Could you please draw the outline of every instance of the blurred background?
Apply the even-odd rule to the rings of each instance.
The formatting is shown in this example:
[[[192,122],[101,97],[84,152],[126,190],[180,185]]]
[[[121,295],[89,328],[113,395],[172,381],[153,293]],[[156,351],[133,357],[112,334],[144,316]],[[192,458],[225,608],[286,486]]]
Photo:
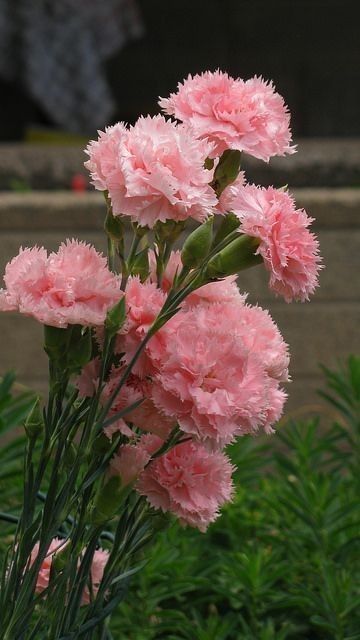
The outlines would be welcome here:
[[[79,0],[0,0],[0,142],[0,270],[21,245],[43,244],[51,250],[66,236],[82,237],[104,249],[101,231],[104,213],[101,196],[91,190],[83,166],[83,147],[98,129],[119,120],[133,123],[140,114],[157,113],[157,96],[167,96],[187,74],[219,68],[244,79],[258,74],[273,81],[291,109],[293,130],[299,153],[288,158],[274,158],[269,165],[243,157],[248,180],[261,184],[290,185],[299,203],[314,217],[326,268],[321,275],[321,286],[310,304],[287,305],[269,293],[264,272],[250,271],[241,277],[240,288],[250,291],[250,300],[270,309],[291,347],[293,383],[289,387],[288,413],[319,405],[316,390],[320,385],[319,362],[331,366],[349,354],[359,352],[360,286],[359,275],[360,235],[360,50],[355,0],[182,0],[179,4],[162,0],[94,0],[90,3]],[[21,316],[4,315],[0,318],[1,346],[0,372],[15,366],[20,381],[43,391],[46,381],[46,358],[41,353],[41,327]]]

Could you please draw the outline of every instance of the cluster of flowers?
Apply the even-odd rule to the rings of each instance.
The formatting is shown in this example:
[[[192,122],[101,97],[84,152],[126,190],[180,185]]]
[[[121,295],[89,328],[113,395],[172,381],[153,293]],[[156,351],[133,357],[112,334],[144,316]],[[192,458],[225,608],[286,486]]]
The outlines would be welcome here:
[[[288,348],[267,311],[248,305],[236,286],[235,275],[206,284],[189,295],[181,309],[150,339],[111,408],[113,414],[141,399],[142,404],[106,429],[110,438],[117,429],[128,438],[111,461],[109,473],[120,475],[123,485],[133,483],[137,491],[146,497],[153,507],[177,514],[180,521],[205,531],[232,493],[232,466],[223,449],[238,436],[262,430],[269,434],[281,414],[286,395],[280,384],[288,380]],[[319,267],[318,242],[308,228],[312,221],[295,203],[287,191],[248,185],[242,172],[222,190],[216,189],[215,176],[223,151],[243,151],[266,161],[273,156],[292,152],[288,109],[272,85],[257,77],[245,82],[218,71],[187,78],[169,98],[159,100],[164,112],[181,122],[160,116],[142,117],[130,128],[120,123],[106,129],[87,147],[88,167],[95,187],[108,195],[114,216],[127,216],[138,226],[149,230],[162,223],[192,219],[202,222],[213,216],[236,215],[239,233],[256,239],[256,250],[269,273],[269,287],[287,301],[306,301],[317,285]],[[155,255],[150,253],[151,268],[146,280],[129,275],[124,293],[120,290],[118,277],[109,271],[104,260],[92,247],[73,241],[61,246],[59,252],[48,257],[44,249],[24,249],[7,267],[5,277],[6,289],[0,292],[0,310],[17,310],[35,317],[43,323],[59,327],[75,324],[98,327],[97,338],[101,350],[105,314],[125,293],[126,319],[117,336],[115,349],[120,363],[113,367],[100,398],[106,405],[125,369],[159,313],[182,262],[178,251],[171,254],[160,282],[156,281]],[[94,360],[85,367],[77,382],[81,395],[91,397],[98,385],[99,360]],[[156,456],[176,426],[182,434],[181,441],[161,456]]]
[[[50,577],[53,562],[57,555],[60,555],[66,550],[67,542],[59,538],[54,538],[51,542],[45,558],[41,564],[36,584],[36,592],[40,593],[49,587]],[[88,586],[85,586],[81,599],[81,605],[86,605],[90,603],[91,598],[97,594],[109,556],[109,552],[100,548],[95,551],[91,567],[91,595]],[[39,552],[39,543],[37,543],[32,550],[30,560],[30,567],[35,561]]]
[[[288,349],[270,315],[261,308],[248,305],[231,276],[220,282],[209,283],[188,296],[181,310],[166,323],[148,343],[127,381],[114,402],[112,409],[113,415],[139,400],[144,400],[139,406],[105,430],[110,438],[118,429],[129,438],[129,444],[122,446],[111,462],[110,473],[120,475],[124,485],[136,481],[136,488],[156,508],[175,513],[181,521],[204,530],[216,518],[220,506],[230,499],[232,491],[232,465],[222,449],[237,437],[262,429],[269,434],[281,414],[286,395],[279,383],[288,380]],[[103,404],[107,402],[137,348],[161,309],[173,276],[180,262],[180,253],[173,252],[163,278],[163,290],[156,286],[154,273],[142,284],[137,276],[129,278],[125,292],[127,320],[117,337],[116,351],[122,359],[120,365],[113,369],[102,395]],[[90,397],[97,388],[99,360],[88,364],[77,382],[81,395]],[[184,441],[148,464],[152,455],[161,448],[176,425],[181,429]]]

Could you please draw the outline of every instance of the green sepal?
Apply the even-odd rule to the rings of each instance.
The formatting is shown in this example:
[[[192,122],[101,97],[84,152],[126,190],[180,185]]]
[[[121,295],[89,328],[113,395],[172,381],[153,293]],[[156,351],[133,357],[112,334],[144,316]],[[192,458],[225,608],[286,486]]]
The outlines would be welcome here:
[[[120,505],[124,490],[122,484],[120,476],[114,475],[109,478],[101,488],[96,496],[91,518],[92,523],[96,525],[100,525],[113,518],[118,510]]]
[[[218,198],[227,186],[235,181],[240,171],[241,152],[237,150],[227,149],[223,153],[215,170],[212,185],[218,196]]]
[[[35,439],[43,432],[44,428],[44,422],[42,413],[40,409],[40,399],[41,398],[37,397],[24,423],[24,428],[27,435],[29,439]]]
[[[107,312],[105,323],[105,328],[108,333],[109,337],[113,337],[119,330],[123,325],[125,321],[126,317],[126,309],[125,296],[121,296],[123,297]]]
[[[223,249],[212,257],[207,266],[206,275],[211,279],[225,277],[237,273],[242,270],[252,267],[262,262],[262,257],[256,253],[257,248],[259,243],[257,239],[246,235],[240,235]]]
[[[181,254],[181,258],[182,262],[185,267],[193,268],[199,266],[204,261],[210,250],[213,236],[213,216],[204,223],[198,227],[186,238]]]
[[[186,222],[184,221],[180,221],[168,220],[165,222],[157,222],[154,228],[155,234],[161,241],[165,241],[171,244],[177,239],[184,229]]]
[[[213,247],[215,247],[240,226],[240,220],[234,213],[230,212],[224,216],[220,225],[216,233],[214,238]]]

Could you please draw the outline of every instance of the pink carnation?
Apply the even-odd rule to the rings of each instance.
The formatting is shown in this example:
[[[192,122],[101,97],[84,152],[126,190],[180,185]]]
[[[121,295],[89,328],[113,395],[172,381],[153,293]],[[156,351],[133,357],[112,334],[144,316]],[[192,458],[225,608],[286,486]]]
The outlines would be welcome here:
[[[140,117],[120,143],[118,158],[118,171],[113,173],[106,182],[115,215],[123,214],[130,216],[132,220],[142,226],[153,227],[157,221],[164,222],[169,219],[180,221],[190,217],[202,222],[210,214],[217,201],[214,191],[209,184],[212,179],[212,172],[204,168],[205,159],[211,152],[213,147],[209,142],[197,140],[188,129],[166,120],[159,115],[154,117]]]
[[[36,592],[39,593],[45,590],[49,584],[51,568],[53,560],[55,555],[62,552],[67,545],[67,541],[55,537],[51,542],[46,556],[41,565],[38,576],[36,586]],[[100,585],[109,555],[108,551],[97,549],[94,555],[91,570],[91,577],[92,593],[96,595]],[[88,587],[85,587],[81,602],[82,606],[90,603],[90,592]],[[39,551],[39,542],[34,547],[31,553],[30,566],[34,563]]]
[[[232,441],[236,436],[255,432],[261,427],[267,432],[271,428],[270,418],[274,415],[279,418],[279,410],[274,411],[272,405],[274,393],[279,384],[278,378],[286,378],[288,359],[287,349],[271,320],[260,309],[252,313],[239,301],[226,303],[202,304],[180,313],[168,322],[168,329],[171,334],[158,365],[159,371],[153,383],[152,396],[156,406],[166,414],[176,420],[183,431],[206,443],[213,448],[221,448]]]
[[[81,604],[86,605],[90,603],[92,599],[97,593],[99,589],[103,576],[105,568],[109,558],[109,552],[100,548],[95,551],[93,558],[91,569],[91,593],[89,587],[86,586],[83,594]],[[91,598],[90,592],[93,596]]]
[[[151,454],[143,447],[128,444],[122,446],[110,462],[109,471],[110,475],[117,475],[121,477],[122,485],[126,486],[136,481],[140,474],[144,469],[151,457]]]
[[[217,211],[222,214],[233,211],[233,203],[239,190],[245,185],[245,173],[241,170],[234,182],[227,186],[220,195],[219,200],[217,207]]]
[[[152,381],[148,378],[141,378],[133,374],[131,374],[113,402],[109,415],[113,415],[129,407],[136,402],[142,402],[137,407],[128,412],[121,418],[105,429],[106,434],[110,438],[115,432],[120,432],[133,439],[134,433],[128,425],[130,423],[144,431],[148,431],[158,435],[163,438],[166,438],[174,424],[174,420],[162,413],[154,404],[152,398]],[[112,370],[110,378],[103,391],[101,400],[104,405],[106,403],[116,388],[125,369],[125,366]]]
[[[56,554],[61,552],[65,548],[67,541],[58,538],[54,538],[51,542],[47,552],[46,556],[41,564],[36,583],[36,592],[38,593],[42,591],[47,588],[49,584],[50,574],[51,567],[53,559]],[[39,549],[39,543],[37,543],[32,550],[30,560],[30,566],[32,566],[36,559],[38,555]]]
[[[100,370],[100,359],[101,358],[97,357],[85,365],[82,370],[80,374],[75,381],[75,385],[79,392],[80,397],[92,397],[97,390],[98,386]]]
[[[261,188],[254,185],[247,185],[239,189],[233,201],[233,211],[239,218],[241,222],[240,231],[261,240],[257,252],[262,256],[265,266],[270,273],[270,287],[278,294],[282,295],[286,301],[297,300],[306,301],[318,285],[318,273],[320,269],[319,244],[314,234],[310,232],[308,228],[313,221],[303,209],[296,209],[293,198],[286,192],[272,188]]]
[[[200,444],[193,442],[187,442],[176,446],[165,454],[153,460],[141,474],[136,486],[138,492],[146,497],[151,506],[164,512],[170,512],[177,516],[182,524],[198,528],[202,533],[206,530],[209,524],[215,520],[219,514],[219,508],[231,499],[233,488],[231,477],[233,468],[227,456],[220,452],[210,453]],[[154,436],[145,436],[142,440],[142,446],[151,454],[160,447],[163,442],[159,439],[155,440]]]
[[[166,296],[162,290],[158,289],[155,283],[147,282],[142,284],[138,277],[130,277],[125,290],[125,294],[127,317],[125,324],[118,335],[115,349],[117,353],[124,353],[124,362],[129,363],[140,343],[147,333],[160,311],[165,301]],[[148,348],[140,356],[133,368],[133,373],[142,377],[149,375],[154,371],[153,364],[148,356]],[[161,339],[161,330],[155,334],[151,340],[152,343],[158,343]]]
[[[0,290],[0,310],[17,310],[36,319],[45,324],[57,327],[64,328],[71,324],[80,324],[90,326],[103,324],[108,310],[117,303],[123,294],[120,290],[119,279],[107,269],[106,259],[91,246],[75,240],[68,240],[59,247],[58,253],[51,253],[48,258],[44,248],[24,249],[7,265],[4,278],[6,289]]]
[[[39,593],[49,586],[51,566],[55,555],[63,550],[68,542],[55,537],[51,542],[46,556],[41,565],[36,584],[36,592]],[[98,548],[95,552],[91,568],[91,579],[92,591],[95,596],[98,591],[103,575],[105,567],[109,557],[109,552]],[[39,552],[39,543],[36,543],[31,553],[30,566],[34,563]],[[81,600],[81,604],[89,604],[90,600],[90,592],[86,586]]]
[[[183,83],[179,83],[177,93],[172,93],[168,99],[160,99],[159,103],[166,114],[175,116],[179,120],[191,126],[197,137],[207,139],[215,144],[211,157],[222,154],[226,149],[234,149],[246,152],[267,162],[272,156],[295,152],[294,148],[290,146],[291,134],[289,127],[290,116],[283,99],[275,90],[273,84],[265,81],[261,78],[255,77],[248,80],[236,79],[218,70],[188,77]]]
[[[127,132],[126,126],[122,123],[118,123],[113,126],[107,127],[104,132],[100,130],[98,140],[90,142],[84,152],[90,157],[84,164],[89,171],[92,179],[92,184],[99,190],[107,190],[110,177],[114,180],[121,179],[121,174],[119,168],[118,155],[119,157],[119,147]]]

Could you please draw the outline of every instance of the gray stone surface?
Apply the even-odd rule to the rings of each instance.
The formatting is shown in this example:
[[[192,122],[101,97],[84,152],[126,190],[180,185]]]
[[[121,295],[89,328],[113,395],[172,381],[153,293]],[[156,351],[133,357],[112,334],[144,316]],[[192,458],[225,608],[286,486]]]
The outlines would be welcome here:
[[[321,386],[318,362],[333,367],[339,358],[345,358],[352,352],[359,353],[360,299],[360,189],[298,189],[295,194],[299,205],[303,206],[315,217],[325,268],[321,274],[321,286],[310,303],[289,305],[272,295],[267,286],[267,273],[259,267],[242,273],[240,279],[241,290],[249,291],[249,300],[270,309],[291,349],[291,372],[293,381],[289,386],[288,412],[296,412],[319,403],[315,390]],[[76,236],[94,244],[103,251],[106,245],[102,227],[105,212],[102,194],[89,193],[78,195],[65,192],[33,192],[28,194],[6,193],[0,194],[0,272],[2,273],[6,263],[18,250],[19,246],[41,244],[52,250],[66,237]],[[47,364],[46,357],[42,350],[42,327],[32,320],[15,314],[0,314],[0,372],[15,367],[20,381],[30,385],[41,391],[45,391]]]
[[[247,173],[248,180],[259,184],[281,186],[285,184],[301,187],[313,186],[322,187],[360,186],[360,138],[307,138],[297,140],[298,150],[296,154],[282,158],[272,158],[268,164],[243,154],[242,164]],[[85,140],[81,146],[10,143],[0,143],[0,190],[16,189],[16,184],[21,187],[35,189],[69,189],[73,175],[80,173],[89,178],[83,164],[86,159],[83,149],[86,144]]]

